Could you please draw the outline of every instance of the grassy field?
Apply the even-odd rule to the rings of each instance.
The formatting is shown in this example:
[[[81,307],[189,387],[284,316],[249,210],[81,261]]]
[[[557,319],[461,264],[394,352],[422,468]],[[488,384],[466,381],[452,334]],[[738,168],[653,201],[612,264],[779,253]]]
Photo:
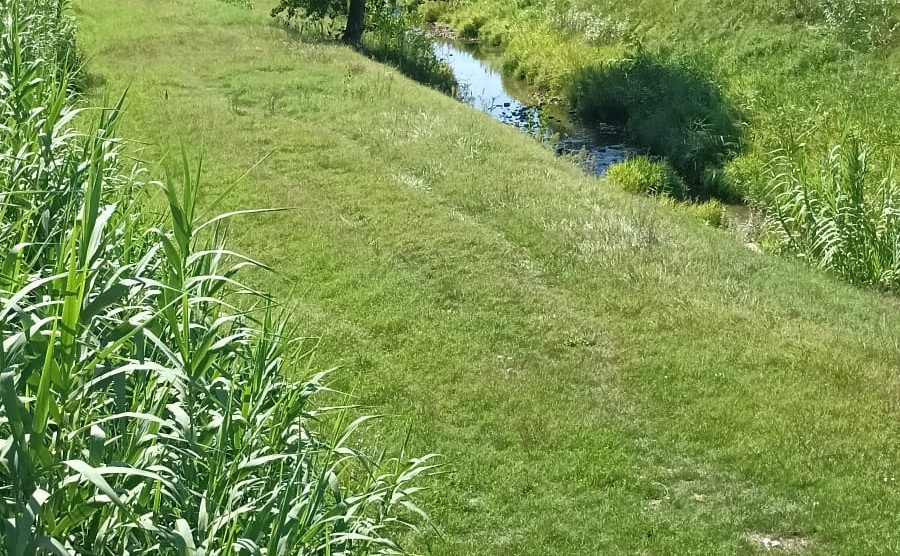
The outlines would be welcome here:
[[[211,0],[79,0],[75,10],[98,97],[130,87],[123,131],[141,157],[154,163],[183,144],[204,159],[206,200],[215,199],[234,179],[259,163],[217,208],[288,207],[286,212],[246,219],[232,229],[235,247],[277,268],[276,274],[257,276],[284,299],[300,332],[320,337],[320,367],[342,364],[341,386],[387,418],[370,431],[372,441],[402,441],[409,428],[411,453],[443,453],[447,474],[432,480],[421,502],[441,529],[415,541],[421,552],[437,554],[755,554],[767,535],[809,554],[887,554],[900,552],[897,411],[899,405],[900,315],[896,298],[860,291],[794,263],[751,252],[728,235],[668,211],[654,202],[610,190],[510,128],[341,47],[297,43],[267,22],[267,5],[250,11]]]

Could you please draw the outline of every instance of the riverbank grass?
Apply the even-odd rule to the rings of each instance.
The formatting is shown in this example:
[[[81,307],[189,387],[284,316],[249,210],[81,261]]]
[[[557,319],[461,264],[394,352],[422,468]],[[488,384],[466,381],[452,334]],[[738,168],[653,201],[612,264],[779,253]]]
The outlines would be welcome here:
[[[778,258],[752,253],[730,235],[587,176],[519,132],[342,47],[297,43],[270,22],[264,5],[249,11],[211,0],[78,0],[76,12],[91,71],[106,83],[90,94],[129,89],[124,127],[130,153],[155,163],[182,144],[204,157],[206,200],[218,198],[239,175],[249,172],[216,209],[287,207],[286,211],[248,219],[232,230],[232,247],[276,268],[276,275],[261,275],[303,332],[322,336],[316,361],[340,362],[342,387],[385,418],[371,434],[379,440],[407,441],[408,453],[441,453],[447,473],[429,480],[419,500],[441,530],[414,539],[419,552],[441,555],[496,554],[752,554],[762,552],[764,538],[789,540],[810,554],[888,554],[900,550],[896,518],[900,497],[896,473],[900,443],[896,428],[900,323],[897,302]]]

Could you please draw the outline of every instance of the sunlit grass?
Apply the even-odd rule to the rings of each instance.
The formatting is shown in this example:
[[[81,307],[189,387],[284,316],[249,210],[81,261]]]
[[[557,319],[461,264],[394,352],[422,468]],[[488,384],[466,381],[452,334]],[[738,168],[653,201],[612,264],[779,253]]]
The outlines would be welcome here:
[[[777,239],[781,245],[819,267],[833,271],[851,282],[874,285],[895,290],[900,288],[900,190],[895,179],[893,163],[881,170],[872,168],[871,153],[857,141],[853,141],[843,148],[837,146],[823,164],[810,167],[799,166],[786,158],[780,160],[772,186],[774,197],[772,218]]]

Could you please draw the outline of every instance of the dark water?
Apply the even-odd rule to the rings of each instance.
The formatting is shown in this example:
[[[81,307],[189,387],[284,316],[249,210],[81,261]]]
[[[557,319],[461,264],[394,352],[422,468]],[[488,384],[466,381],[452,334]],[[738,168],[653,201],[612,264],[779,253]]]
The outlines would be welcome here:
[[[586,154],[585,160],[591,173],[599,176],[604,174],[610,165],[623,161],[629,153],[624,143],[622,134],[617,130],[608,126],[599,125],[590,127],[577,123],[565,112],[553,107],[542,107],[526,100],[530,95],[522,83],[512,79],[505,79],[488,56],[445,41],[436,41],[433,46],[437,57],[451,67],[459,84],[459,99],[505,123],[545,141],[552,141],[557,154]]]

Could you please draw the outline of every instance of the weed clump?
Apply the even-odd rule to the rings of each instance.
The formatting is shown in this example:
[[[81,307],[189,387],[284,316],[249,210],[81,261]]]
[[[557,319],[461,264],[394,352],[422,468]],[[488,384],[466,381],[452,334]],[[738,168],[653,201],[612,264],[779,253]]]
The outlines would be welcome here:
[[[686,189],[683,181],[666,161],[657,161],[645,156],[639,156],[624,162],[612,165],[609,169],[606,177],[609,183],[613,186],[628,192],[643,195],[661,195],[676,199],[681,199],[685,197]]]
[[[875,168],[870,159],[871,150],[852,139],[846,147],[836,146],[819,168],[809,170],[785,157],[777,161],[775,176],[772,181],[771,218],[775,236],[780,245],[816,266],[836,273],[852,283],[874,285],[897,290],[900,286],[900,189],[894,176],[893,163],[882,169]]]

